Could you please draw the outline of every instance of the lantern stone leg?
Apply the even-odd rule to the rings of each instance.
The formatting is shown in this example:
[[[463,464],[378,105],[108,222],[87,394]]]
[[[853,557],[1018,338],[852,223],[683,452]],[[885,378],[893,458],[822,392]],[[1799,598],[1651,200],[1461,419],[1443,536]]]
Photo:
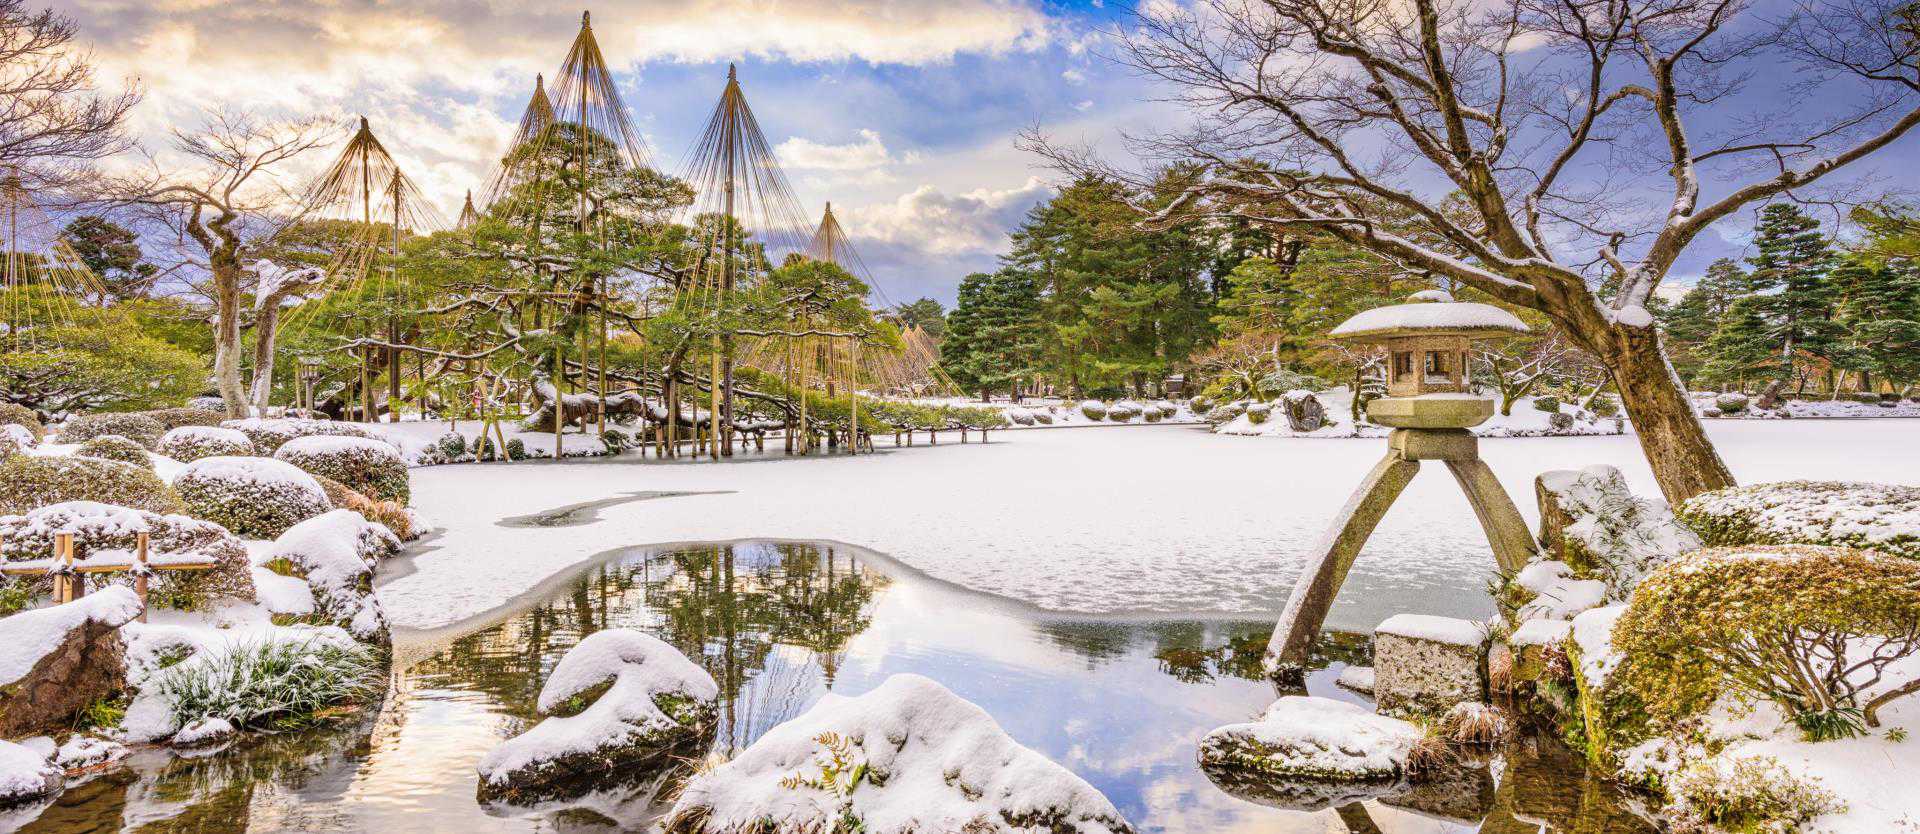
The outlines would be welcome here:
[[[1526,522],[1487,464],[1477,457],[1466,460],[1447,460],[1447,465],[1465,493],[1486,535],[1500,569],[1509,574],[1523,569],[1535,553],[1536,545]]]
[[[1357,555],[1385,513],[1418,472],[1421,465],[1394,450],[1381,460],[1363,481],[1333,523],[1322,543],[1303,566],[1300,576],[1271,637],[1265,660],[1269,674],[1288,677],[1304,669],[1309,649],[1318,636],[1320,628]]]

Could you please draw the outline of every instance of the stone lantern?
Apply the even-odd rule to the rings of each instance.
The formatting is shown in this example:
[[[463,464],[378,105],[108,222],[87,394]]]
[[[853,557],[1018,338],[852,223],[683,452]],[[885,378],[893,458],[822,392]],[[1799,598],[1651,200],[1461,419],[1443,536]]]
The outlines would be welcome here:
[[[1362,311],[1329,332],[1334,339],[1385,346],[1388,352],[1387,395],[1368,402],[1367,415],[1374,423],[1392,428],[1387,455],[1374,467],[1305,565],[1273,634],[1265,659],[1267,671],[1278,679],[1298,679],[1310,649],[1350,567],[1377,523],[1418,471],[1422,460],[1444,461],[1468,497],[1502,570],[1519,571],[1533,555],[1537,546],[1516,507],[1477,452],[1477,438],[1468,430],[1494,414],[1494,400],[1473,393],[1468,368],[1472,341],[1527,332],[1527,326],[1513,314],[1492,305],[1456,302],[1445,292],[1434,290],[1414,294],[1407,303]]]

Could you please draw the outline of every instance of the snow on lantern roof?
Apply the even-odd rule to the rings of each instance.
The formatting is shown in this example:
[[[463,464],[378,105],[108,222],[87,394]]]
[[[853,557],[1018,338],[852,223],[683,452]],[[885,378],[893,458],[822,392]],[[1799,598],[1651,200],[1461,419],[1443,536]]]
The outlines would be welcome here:
[[[1411,295],[1411,302],[1362,311],[1332,329],[1329,336],[1343,339],[1377,339],[1395,336],[1428,335],[1498,335],[1488,331],[1529,332],[1528,326],[1515,315],[1492,305],[1468,302],[1455,302],[1450,294],[1440,290],[1427,290]]]

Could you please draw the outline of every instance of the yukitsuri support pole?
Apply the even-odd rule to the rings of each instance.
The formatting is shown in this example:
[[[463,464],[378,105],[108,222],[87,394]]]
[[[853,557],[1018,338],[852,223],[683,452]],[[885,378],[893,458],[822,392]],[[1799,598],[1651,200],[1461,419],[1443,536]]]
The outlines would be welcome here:
[[[1477,453],[1477,438],[1464,428],[1400,429],[1392,431],[1387,454],[1362,481],[1305,564],[1272,635],[1263,663],[1266,672],[1277,680],[1298,683],[1325,618],[1354,561],[1375,527],[1419,470],[1422,459],[1446,462],[1473,505],[1502,571],[1519,571],[1533,555],[1535,546],[1523,518]]]
[[[850,403],[850,437],[849,454],[859,454],[859,444],[858,376],[859,366],[859,343],[856,336],[849,346],[850,358],[849,380],[847,387]]]

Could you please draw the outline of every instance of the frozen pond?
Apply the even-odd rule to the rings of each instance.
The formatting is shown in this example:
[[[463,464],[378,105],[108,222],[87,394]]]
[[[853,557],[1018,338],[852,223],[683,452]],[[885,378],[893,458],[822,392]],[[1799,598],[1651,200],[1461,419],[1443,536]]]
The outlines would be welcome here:
[[[1275,809],[1231,796],[1208,780],[1195,763],[1196,743],[1211,728],[1244,719],[1274,699],[1274,688],[1257,677],[1268,624],[1210,619],[1062,617],[932,580],[881,557],[838,546],[760,542],[626,550],[574,572],[490,625],[453,639],[426,633],[398,634],[394,694],[385,707],[339,726],[261,739],[202,759],[146,750],[122,768],[69,791],[25,831],[259,832],[444,831],[460,833],[641,830],[658,812],[646,787],[610,790],[574,806],[532,810],[478,805],[474,764],[495,744],[526,727],[544,675],[581,636],[605,627],[648,629],[696,659],[721,683],[723,700],[715,750],[734,752],[779,722],[799,714],[827,691],[860,695],[898,671],[929,675],[988,711],[1014,738],[1069,768],[1103,791],[1142,832],[1312,834],[1324,832],[1436,832],[1574,830],[1631,834],[1644,830],[1605,783],[1588,778],[1554,741],[1518,746],[1464,788],[1399,804],[1375,801],[1310,812]],[[1316,695],[1355,698],[1330,684],[1345,662],[1364,657],[1365,639],[1334,635],[1323,641],[1308,687]]]
[[[1385,450],[1385,440],[1219,437],[1191,425],[1002,431],[986,446],[943,441],[860,458],[771,459],[723,465],[614,459],[544,463],[441,466],[414,470],[415,502],[446,530],[388,567],[381,591],[398,624],[431,629],[483,615],[591,555],[643,543],[729,540],[760,536],[845,542],[883,553],[942,580],[1053,610],[1111,614],[1163,613],[1265,619],[1281,606],[1302,558],[1354,486]],[[1330,624],[1364,631],[1398,610],[1480,617],[1490,611],[1483,591],[1493,563],[1471,511],[1443,466],[1428,466],[1398,502],[1358,561]],[[1709,421],[1709,430],[1742,482],[1808,478],[1920,483],[1920,419]],[[1528,517],[1533,516],[1532,478],[1543,470],[1603,463],[1619,466],[1642,494],[1658,495],[1635,437],[1483,439],[1482,452]],[[529,516],[574,505],[583,509],[558,522]]]

